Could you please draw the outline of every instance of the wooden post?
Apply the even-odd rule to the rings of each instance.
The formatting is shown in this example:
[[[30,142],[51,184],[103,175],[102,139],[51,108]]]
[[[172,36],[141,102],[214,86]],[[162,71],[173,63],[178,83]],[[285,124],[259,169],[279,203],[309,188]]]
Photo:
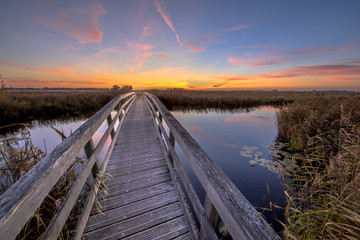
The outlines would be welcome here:
[[[169,141],[171,145],[170,147],[169,145],[169,148],[172,147],[175,151],[175,138],[170,130],[169,131]],[[170,149],[167,150],[167,152],[172,166],[174,169],[174,160],[171,153]]]
[[[206,194],[204,206],[204,209],[209,219],[210,223],[215,230],[218,219],[218,214],[215,208],[207,194]],[[202,240],[207,239],[205,238],[206,234],[204,231],[204,228],[201,228],[200,231],[200,235],[199,239]]]
[[[107,117],[107,121],[109,127],[110,126],[112,121],[111,114]],[[114,128],[112,128],[111,131],[110,136],[111,134],[111,139],[113,140],[115,133]]]
[[[95,148],[94,149],[94,145],[91,137],[90,139],[87,144],[86,144],[84,148],[86,156],[87,156],[87,159],[89,159],[91,155]],[[95,163],[92,169],[92,173],[95,180],[96,176],[96,175],[99,169],[100,169],[100,165],[98,159],[96,159]]]

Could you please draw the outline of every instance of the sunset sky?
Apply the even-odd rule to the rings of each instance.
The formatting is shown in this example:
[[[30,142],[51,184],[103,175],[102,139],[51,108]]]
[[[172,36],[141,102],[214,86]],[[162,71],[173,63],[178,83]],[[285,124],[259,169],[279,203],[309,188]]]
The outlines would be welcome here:
[[[82,87],[109,88],[115,85],[131,85],[136,89],[177,87],[195,89],[241,89],[318,90],[360,90],[360,0],[331,1],[295,0],[250,0],[246,1],[234,0],[114,0],[92,1],[29,0],[17,1],[3,0],[0,9],[0,73],[7,87]]]

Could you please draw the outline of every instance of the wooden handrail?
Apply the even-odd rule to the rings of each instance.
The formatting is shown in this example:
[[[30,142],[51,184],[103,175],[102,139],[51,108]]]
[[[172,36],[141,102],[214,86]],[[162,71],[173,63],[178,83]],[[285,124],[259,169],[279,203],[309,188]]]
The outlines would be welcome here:
[[[213,239],[213,234],[209,234],[209,232],[216,222],[219,214],[229,232],[234,239],[281,239],[264,219],[224,173],[177,120],[171,114],[156,96],[146,93],[144,94],[156,121],[159,126],[160,133],[163,137],[172,159],[174,159],[174,167],[181,179],[200,224],[200,238]],[[200,204],[198,197],[194,195],[194,190],[178,158],[173,146],[170,141],[173,137],[184,153],[188,161],[190,166],[205,190],[206,196],[204,207]],[[162,121],[165,121],[169,129],[168,135],[162,125]]]
[[[86,145],[91,146],[91,138],[106,119],[108,122],[108,128],[96,148],[89,147],[87,151],[88,160],[83,170],[79,175],[52,221],[43,238],[56,240],[85,182],[94,166],[98,165],[97,159],[104,145],[106,140],[111,133],[115,140],[124,117],[127,111],[135,99],[135,93],[129,93],[114,98],[81,126],[70,136],[58,146],[27,173],[11,186],[6,192],[1,195],[0,202],[0,239],[14,239],[26,223],[33,215],[42,202],[74,160],[79,153]],[[111,153],[115,141],[112,141],[105,158],[104,162],[100,168],[107,164],[107,158]],[[117,134],[114,133],[114,126],[117,120],[119,120],[119,124],[116,131]],[[111,111],[118,110],[115,117],[111,120]]]

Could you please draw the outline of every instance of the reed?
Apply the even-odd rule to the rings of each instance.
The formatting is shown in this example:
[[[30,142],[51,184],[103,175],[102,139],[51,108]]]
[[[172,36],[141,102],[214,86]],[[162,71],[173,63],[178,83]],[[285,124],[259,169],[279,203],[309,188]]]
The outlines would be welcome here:
[[[23,122],[34,119],[51,119],[63,116],[79,116],[92,114],[98,110],[115,96],[125,93],[127,91],[99,90],[86,91],[74,90],[61,91],[41,90],[33,90],[21,91],[17,90],[15,91],[7,91],[1,95],[0,100],[0,122],[4,124]]]
[[[285,181],[287,202],[285,213],[286,224],[284,226],[285,238],[290,239],[360,239],[360,114],[360,100],[359,96],[354,95],[345,97],[329,98],[318,97],[308,100],[304,103],[295,103],[282,108],[278,114],[279,141],[289,142],[293,151],[300,152],[307,156],[299,164],[300,168],[295,168],[292,176]]]
[[[181,90],[149,90],[146,91],[157,96],[169,110],[201,110],[205,109],[226,110],[230,110],[259,107],[263,105],[280,106],[295,102],[303,102],[304,100],[316,97],[321,97],[327,99],[339,97],[339,96],[346,97],[355,95],[351,93],[332,93],[310,92],[279,91],[203,91]]]

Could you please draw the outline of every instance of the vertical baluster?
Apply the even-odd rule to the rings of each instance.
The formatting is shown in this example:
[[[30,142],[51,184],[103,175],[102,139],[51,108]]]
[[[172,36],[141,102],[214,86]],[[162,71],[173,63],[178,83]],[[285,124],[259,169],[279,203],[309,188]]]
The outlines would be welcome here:
[[[111,114],[107,117],[107,122],[109,127],[112,121],[112,119]],[[111,134],[111,139],[113,140],[115,133],[114,128],[112,128],[111,131],[110,136]]]
[[[209,197],[208,194],[206,194],[204,206],[204,209],[209,219],[210,223],[215,230],[218,219],[218,215],[217,211],[214,206]],[[200,240],[206,239],[206,235],[204,231],[205,230],[201,228],[200,231]]]
[[[168,147],[173,147],[171,148],[175,149],[175,138],[170,130],[169,131],[169,141],[171,145],[171,146]],[[170,150],[169,148],[167,152],[169,157],[169,158],[173,168],[174,168],[174,160],[171,154]]]
[[[87,158],[89,159],[91,155],[95,148],[94,149],[94,145],[91,137],[90,139],[87,144],[86,144],[84,148],[85,152]],[[100,168],[100,165],[98,159],[96,159],[95,163],[92,169],[92,173],[95,180],[96,176],[96,175]]]

